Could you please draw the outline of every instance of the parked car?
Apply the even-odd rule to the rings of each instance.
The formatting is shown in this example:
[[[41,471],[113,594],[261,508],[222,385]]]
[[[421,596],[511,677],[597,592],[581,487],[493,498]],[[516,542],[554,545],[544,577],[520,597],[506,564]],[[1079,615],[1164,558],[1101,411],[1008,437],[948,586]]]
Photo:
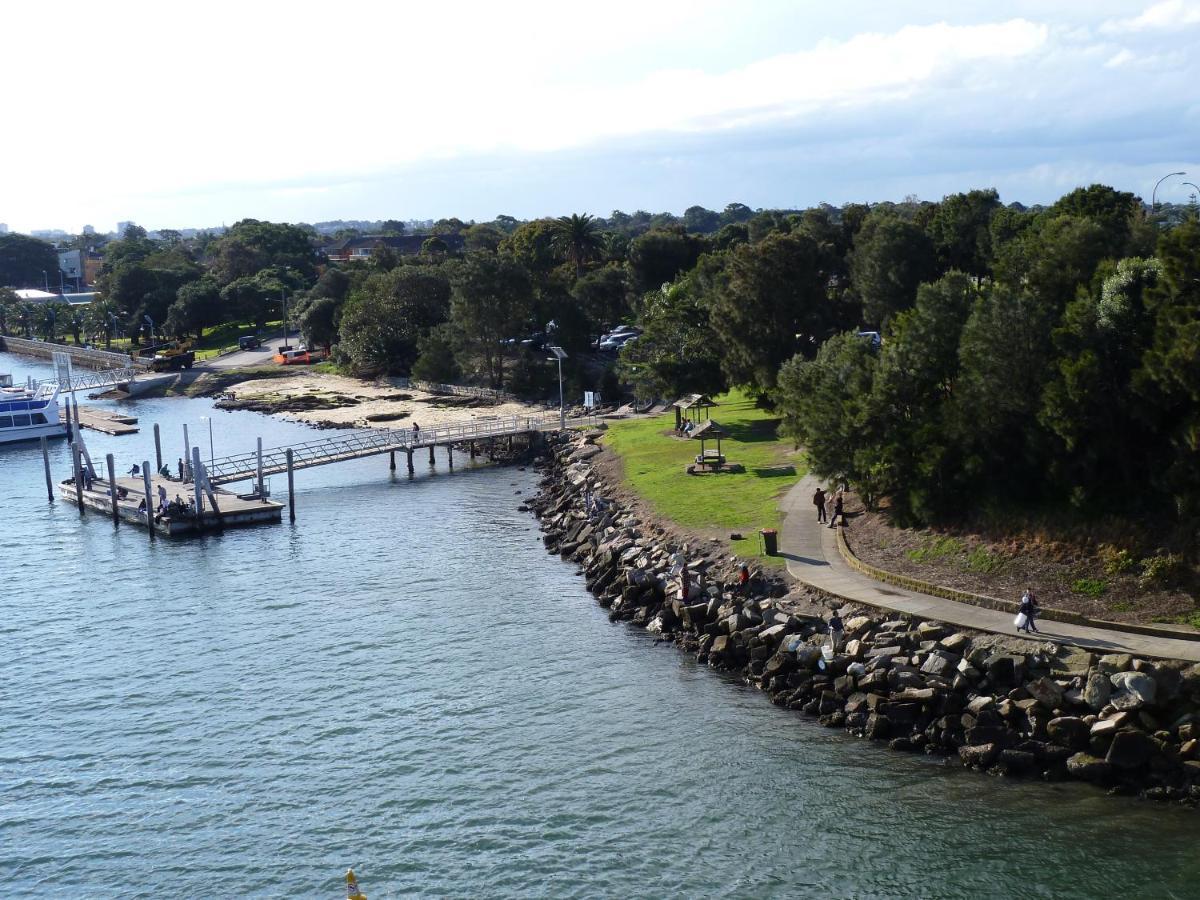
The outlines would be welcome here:
[[[262,344],[261,340],[257,335],[239,336],[238,343],[239,350],[247,350],[258,349]]]

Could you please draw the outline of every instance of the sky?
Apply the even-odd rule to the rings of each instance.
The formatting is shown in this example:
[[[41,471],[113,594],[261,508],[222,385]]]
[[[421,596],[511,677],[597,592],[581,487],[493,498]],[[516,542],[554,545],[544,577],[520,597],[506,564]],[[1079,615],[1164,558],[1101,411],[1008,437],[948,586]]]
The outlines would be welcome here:
[[[553,2],[321,2],[65,2],[0,6],[5,104],[0,116],[0,220],[15,230],[112,228],[128,219],[152,229],[211,226],[246,218],[311,222],[334,219],[522,218],[619,209],[681,212],[693,203],[719,210],[734,201],[756,208],[939,197],[975,188],[996,187],[1005,202],[1046,203],[1077,186],[1100,181],[1149,199],[1157,178],[1184,169],[1160,187],[1158,199],[1186,203],[1200,163],[1200,0],[1027,2],[860,0],[608,0],[600,4]]]

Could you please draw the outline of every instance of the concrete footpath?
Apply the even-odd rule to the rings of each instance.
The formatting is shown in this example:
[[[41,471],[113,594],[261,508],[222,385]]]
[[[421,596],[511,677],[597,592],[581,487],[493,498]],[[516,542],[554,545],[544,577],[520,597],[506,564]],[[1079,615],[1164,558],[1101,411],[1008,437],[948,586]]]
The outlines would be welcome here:
[[[835,531],[817,522],[812,496],[820,482],[809,474],[801,479],[781,501],[781,508],[785,515],[780,534],[780,551],[792,576],[819,589],[848,600],[976,630],[1017,636],[1012,614],[949,600],[886,584],[867,577],[850,568],[838,551]],[[1031,638],[1082,647],[1104,653],[1127,653],[1139,656],[1177,659],[1200,662],[1200,641],[1165,638],[1044,620],[1038,620],[1039,633]]]

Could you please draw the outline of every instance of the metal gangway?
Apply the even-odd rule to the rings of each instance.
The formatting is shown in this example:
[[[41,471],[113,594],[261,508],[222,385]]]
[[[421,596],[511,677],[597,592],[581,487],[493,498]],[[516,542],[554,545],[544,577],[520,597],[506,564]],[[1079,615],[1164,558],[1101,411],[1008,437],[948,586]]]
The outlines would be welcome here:
[[[556,413],[481,420],[429,428],[389,429],[365,429],[299,444],[262,450],[262,477],[288,472],[288,451],[291,451],[293,469],[307,468],[397,451],[409,452],[426,447],[445,446],[560,428],[560,414]],[[214,459],[207,467],[208,479],[212,486],[253,479],[259,476],[259,453],[255,451]],[[567,420],[567,426],[592,424],[593,418]]]
[[[144,370],[130,366],[130,367],[78,373],[72,372],[69,378],[56,378],[37,380],[28,379],[27,389],[43,394],[51,392],[56,389],[61,393],[76,391],[86,391],[106,387],[111,387],[132,382],[138,374],[142,374]]]

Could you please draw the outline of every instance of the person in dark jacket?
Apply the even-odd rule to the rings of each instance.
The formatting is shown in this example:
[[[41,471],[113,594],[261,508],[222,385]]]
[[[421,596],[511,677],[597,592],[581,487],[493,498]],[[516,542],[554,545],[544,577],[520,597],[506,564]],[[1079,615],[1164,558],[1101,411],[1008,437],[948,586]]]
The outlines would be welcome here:
[[[1018,629],[1030,633],[1039,633],[1036,626],[1035,617],[1039,609],[1035,596],[1031,589],[1027,588],[1023,594],[1020,603],[1019,612],[1027,617],[1024,626]]]
[[[844,507],[843,495],[839,492],[835,498],[833,515],[829,519],[829,527],[834,527],[837,523],[840,516],[841,520],[841,524],[845,526]]]
[[[824,490],[819,486],[814,493],[812,501],[817,510],[817,521],[822,524],[826,522],[825,504],[826,498]]]
[[[844,632],[844,624],[838,612],[835,610],[828,622],[828,626],[832,648],[836,652],[840,645]]]

